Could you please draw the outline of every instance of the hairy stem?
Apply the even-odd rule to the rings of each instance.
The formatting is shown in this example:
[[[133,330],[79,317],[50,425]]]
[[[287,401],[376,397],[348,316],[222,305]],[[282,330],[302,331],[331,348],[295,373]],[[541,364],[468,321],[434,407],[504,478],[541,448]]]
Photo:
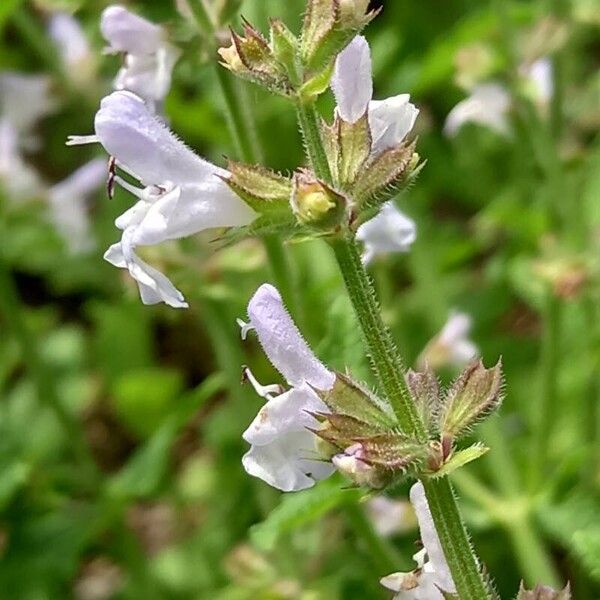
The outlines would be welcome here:
[[[304,103],[300,101],[297,104],[297,115],[307,154],[311,165],[317,177],[330,184],[332,183],[332,177],[326,153],[323,144],[319,123],[320,118],[315,107],[314,103]]]
[[[426,440],[427,436],[405,383],[403,366],[390,334],[382,321],[371,281],[363,267],[355,241],[347,238],[338,238],[331,242],[352,303],[358,318],[377,379],[393,408],[403,430],[421,440]],[[473,551],[448,478],[441,478],[436,480],[423,480],[430,508],[460,600],[480,600],[488,597],[487,588],[480,571],[478,561]]]

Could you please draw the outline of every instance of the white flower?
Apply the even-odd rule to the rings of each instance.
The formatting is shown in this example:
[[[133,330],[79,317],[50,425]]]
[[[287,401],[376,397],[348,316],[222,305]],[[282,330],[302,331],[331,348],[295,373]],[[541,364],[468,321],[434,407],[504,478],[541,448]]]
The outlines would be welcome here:
[[[45,75],[31,75],[14,72],[0,72],[0,119],[9,122],[21,137],[29,134],[38,121],[50,113],[55,108],[55,102],[50,93],[51,79]]]
[[[424,548],[413,557],[417,563],[417,569],[409,573],[395,573],[379,580],[383,586],[397,593],[393,600],[443,600],[444,596],[440,590],[450,594],[456,594],[456,588],[439,539],[427,501],[423,486],[419,481],[410,489],[410,499],[416,514],[419,525],[420,535]]]
[[[257,392],[268,400],[242,437],[252,446],[243,458],[243,466],[249,474],[260,478],[272,486],[284,491],[295,491],[311,487],[318,480],[324,479],[335,470],[330,463],[321,460],[315,448],[316,436],[307,428],[319,425],[310,413],[318,412],[327,413],[328,409],[314,390],[330,390],[335,381],[335,375],[318,360],[306,343],[284,306],[279,292],[272,285],[262,284],[248,303],[249,324],[241,323],[245,334],[250,328],[256,331],[260,344],[273,365],[285,378],[291,389],[282,393],[278,386],[259,386],[248,370],[247,373]]]
[[[331,84],[337,103],[336,112],[345,122],[354,123],[367,112],[372,139],[371,155],[376,155],[401,143],[412,129],[420,111],[411,103],[409,94],[402,94],[380,101],[372,100],[373,88],[370,50],[367,40],[362,36],[356,36],[337,57]]]
[[[28,164],[24,156],[25,152],[36,147],[38,141],[32,133],[39,120],[51,112],[55,105],[50,93],[50,80],[47,76],[29,75],[13,72],[0,72],[0,182],[7,196],[13,200],[30,199],[43,193],[43,184],[35,169]]]
[[[64,66],[66,75],[75,81],[85,82],[93,75],[95,64],[95,57],[91,51],[89,43],[78,21],[71,14],[63,12],[57,12],[51,15],[48,24],[48,30],[50,37],[57,46],[62,61]]]
[[[341,119],[353,124],[367,113],[372,140],[371,155],[375,156],[388,149],[399,145],[413,128],[419,111],[410,101],[410,96],[406,94],[391,97],[381,101],[372,100],[373,89],[371,56],[368,43],[363,36],[356,36],[337,57],[331,84],[337,103],[336,112]],[[366,265],[378,254],[392,252],[406,252],[417,236],[414,222],[400,212],[392,202],[387,202],[378,215],[360,227],[357,233],[357,239],[363,241],[365,246],[363,260]]]
[[[547,57],[543,57],[530,64],[525,64],[521,65],[519,72],[524,79],[527,87],[527,91],[532,97],[533,101],[541,107],[546,107],[552,98],[554,91],[554,84],[553,65],[551,60]]]
[[[199,157],[173,134],[159,119],[152,114],[142,99],[129,92],[115,92],[103,99],[95,120],[95,135],[69,138],[69,145],[100,142],[108,153],[115,158],[118,166],[144,185],[138,189],[117,175],[114,180],[140,200],[116,220],[117,227],[123,231],[121,242],[110,247],[105,256],[106,260],[121,268],[127,268],[139,284],[142,301],[146,304],[164,302],[174,307],[187,307],[181,294],[164,276],[141,260],[135,253],[136,246],[155,245],[167,240],[179,239],[210,228],[247,225],[256,214],[231,191],[223,179],[228,176],[228,172]]]
[[[457,104],[448,114],[444,127],[444,134],[453,137],[466,123],[475,123],[489,128],[502,135],[509,135],[510,128],[507,117],[508,112],[511,106],[511,99],[507,90],[500,84],[492,82],[475,86],[470,96]]]
[[[125,61],[114,82],[115,89],[132,91],[146,101],[153,111],[160,107],[170,88],[172,71],[180,55],[180,51],[168,43],[166,33],[163,28],[136,15],[119,5],[111,5],[104,10],[101,17],[101,32],[110,45],[109,52],[125,53]]]
[[[53,186],[49,189],[48,194],[52,220],[71,252],[76,253],[86,252],[94,247],[94,241],[91,235],[87,207],[87,202],[92,194],[107,180],[107,165],[106,160],[99,158],[86,163],[64,180]]]
[[[408,252],[416,237],[416,226],[414,221],[401,212],[395,205],[392,200],[383,205],[379,213],[372,219],[360,226],[357,231],[356,238],[364,243],[364,250],[362,258],[364,264],[369,264],[377,255],[394,252]]]
[[[469,315],[459,312],[452,312],[441,330],[426,346],[418,360],[420,368],[427,365],[433,369],[437,369],[443,366],[453,366],[459,368],[463,367],[478,355],[478,349],[475,343],[468,338],[472,325],[472,320]]]
[[[19,134],[7,119],[0,119],[0,185],[10,200],[25,200],[33,198],[41,194],[43,190],[43,184],[36,170],[28,164],[24,159],[19,146]]]
[[[412,525],[412,512],[407,501],[394,499],[381,495],[369,499],[366,505],[367,513],[372,523],[379,535],[387,537],[406,531]]]

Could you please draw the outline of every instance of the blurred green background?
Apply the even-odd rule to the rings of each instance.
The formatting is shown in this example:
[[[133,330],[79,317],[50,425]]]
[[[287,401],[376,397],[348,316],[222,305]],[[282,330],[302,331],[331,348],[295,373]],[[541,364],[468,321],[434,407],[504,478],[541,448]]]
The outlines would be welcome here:
[[[122,189],[109,201],[101,188],[90,205],[94,250],[72,254],[52,224],[46,196],[15,200],[8,192],[11,174],[0,177],[0,599],[109,599],[333,600],[390,597],[377,583],[388,565],[362,543],[366,518],[354,509],[356,494],[330,481],[306,492],[284,496],[244,473],[240,459],[246,448],[241,436],[262,402],[240,380],[241,366],[248,363],[262,383],[277,380],[254,339],[242,344],[236,323],[257,285],[273,279],[261,241],[252,239],[224,249],[214,242],[214,232],[147,249],[146,258],[169,275],[191,304],[187,311],[141,305],[133,280],[101,259],[104,250],[120,236],[112,223],[133,201]],[[377,99],[408,91],[421,112],[416,126],[419,153],[428,162],[416,184],[399,199],[399,206],[416,221],[419,235],[409,254],[383,257],[371,266],[385,316],[409,365],[455,309],[472,315],[473,337],[487,363],[504,358],[507,397],[500,414],[476,433],[492,448],[486,457],[458,472],[454,482],[475,544],[503,598],[513,598],[520,582],[571,583],[576,600],[600,599],[599,257],[600,239],[600,6],[596,0],[476,1],[388,0],[366,34],[372,47]],[[48,185],[60,181],[93,156],[104,156],[100,147],[65,147],[67,135],[91,133],[98,100],[109,91],[120,60],[103,54],[98,20],[105,1],[2,0],[0,7],[0,70],[50,75],[55,109],[36,126],[37,145],[26,157]],[[224,155],[237,159],[210,44],[179,15],[173,2],[127,2],[128,8],[169,27],[172,41],[184,49],[165,108],[172,129],[196,151],[222,166]],[[371,381],[357,328],[332,256],[323,242],[287,244],[288,265],[298,292],[291,312],[323,361]],[[254,87],[244,86],[245,101],[254,118],[265,165],[289,171],[304,161],[292,106]],[[445,117],[475,81],[500,81],[513,95],[510,136],[468,124],[452,140],[442,134]],[[74,12],[89,39],[97,61],[82,80],[64,66],[45,29],[48,16],[59,9]],[[518,81],[520,64],[547,55],[554,64],[555,90],[549,105],[538,107]],[[302,0],[244,0],[239,11],[264,32],[268,17],[279,16],[297,31],[303,7]],[[400,532],[382,542],[397,558],[396,570],[410,570],[417,534],[409,514]],[[334,100],[326,95],[321,102],[324,115],[331,115]],[[405,500],[408,485],[390,493]]]

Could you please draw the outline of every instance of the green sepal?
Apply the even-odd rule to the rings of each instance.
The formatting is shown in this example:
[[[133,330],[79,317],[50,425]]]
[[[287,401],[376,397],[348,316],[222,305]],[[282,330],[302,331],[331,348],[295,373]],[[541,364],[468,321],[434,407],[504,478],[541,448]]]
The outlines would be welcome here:
[[[394,417],[389,411],[384,403],[368,390],[344,374],[336,372],[336,380],[332,389],[325,391],[316,390],[319,396],[332,412],[353,417],[359,421],[377,427],[381,427],[385,429],[392,429],[396,424]]]
[[[410,369],[406,375],[406,381],[416,406],[427,430],[431,433],[436,433],[437,417],[440,409],[441,401],[441,389],[439,381],[433,370],[428,367],[422,372],[417,372]]]
[[[427,445],[423,444],[400,432],[388,432],[354,441],[361,446],[361,460],[369,465],[383,468],[394,473],[405,472],[410,469],[415,469],[427,458]]]
[[[408,181],[410,172],[417,168],[418,155],[415,155],[416,140],[409,144],[404,143],[398,146],[388,149],[374,157],[365,165],[360,177],[354,187],[353,194],[355,199],[361,208],[365,208],[379,205],[398,193]]]
[[[213,241],[224,246],[229,246],[249,237],[259,237],[271,235],[279,235],[285,239],[292,237],[300,231],[297,223],[292,213],[287,207],[285,210],[272,210],[263,214],[258,216],[253,222],[245,226],[241,227],[230,228],[222,235]]]
[[[297,83],[298,75],[298,69],[296,64],[298,49],[298,39],[280,19],[272,18],[270,21],[270,45],[274,58],[284,67],[293,83]]]
[[[230,188],[254,210],[262,214],[267,211],[278,210],[286,210],[291,212],[289,204],[292,193],[292,181],[279,173],[258,165],[249,165],[230,160],[228,164],[229,177],[222,178]]]
[[[492,369],[486,369],[480,359],[469,364],[452,385],[448,391],[439,415],[439,429],[443,438],[455,439],[468,432],[473,425],[487,416],[501,404],[502,398],[502,386],[503,382],[501,360]]]
[[[481,443],[477,443],[468,448],[454,452],[439,469],[432,473],[427,473],[427,475],[433,478],[443,477],[450,474],[459,468],[477,459],[486,454],[490,449]]]
[[[371,134],[367,114],[366,114],[354,123],[348,123],[337,117],[332,125],[323,128],[326,151],[334,180],[341,189],[350,190],[370,155],[372,143]]]
[[[304,82],[299,91],[300,101],[307,103],[311,102],[318,96],[325,92],[329,87],[334,68],[335,63],[332,59],[325,67],[315,74],[310,77]]]

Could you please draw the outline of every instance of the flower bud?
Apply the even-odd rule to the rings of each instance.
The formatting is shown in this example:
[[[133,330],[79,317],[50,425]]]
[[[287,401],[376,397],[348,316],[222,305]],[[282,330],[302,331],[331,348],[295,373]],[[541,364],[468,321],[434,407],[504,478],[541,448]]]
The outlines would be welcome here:
[[[323,230],[332,230],[341,223],[346,210],[346,199],[334,191],[322,182],[315,179],[308,172],[300,172],[295,174],[293,182],[293,189],[291,201],[292,210],[300,223]]]
[[[310,71],[319,70],[325,67],[350,41],[357,34],[375,17],[376,11],[368,11],[368,0],[308,0],[301,39],[301,57],[306,68]]]
[[[361,444],[354,444],[346,449],[344,453],[333,456],[332,462],[336,468],[350,479],[357,485],[363,487],[368,487],[374,489],[382,489],[387,483],[389,478],[383,470],[368,464],[363,460],[364,452]]]
[[[231,30],[231,36],[232,44],[228,47],[217,50],[222,59],[222,65],[237,75],[260,85],[276,93],[287,96],[291,93],[292,87],[287,75],[285,67],[277,60],[272,48],[262,35],[248,23],[244,22],[244,37]]]

